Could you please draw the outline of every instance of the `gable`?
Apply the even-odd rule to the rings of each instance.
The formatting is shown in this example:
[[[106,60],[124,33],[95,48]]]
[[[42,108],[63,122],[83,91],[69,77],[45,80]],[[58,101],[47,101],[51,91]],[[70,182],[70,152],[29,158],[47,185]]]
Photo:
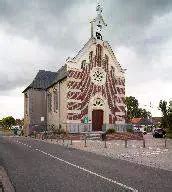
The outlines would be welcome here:
[[[93,38],[91,38],[78,53],[73,59],[67,61],[68,68],[74,68],[80,70],[81,70],[82,66],[81,68],[83,61],[85,64],[83,65],[87,65],[90,64],[90,59],[89,61],[90,53],[93,52],[93,57],[95,56],[97,47],[99,44],[102,48],[102,59],[105,59],[105,57],[108,57],[109,63],[109,71],[113,68],[115,75],[118,78],[124,78],[124,71],[121,66],[117,60],[113,51],[110,45],[107,41],[104,41]]]
[[[81,68],[82,61],[86,61],[87,65],[89,62],[89,54],[92,50],[94,53],[95,48],[96,40],[95,38],[90,38],[89,40],[78,53],[74,58],[67,60],[67,64],[68,68],[74,68],[80,70]]]
[[[114,67],[115,71],[115,75],[118,77],[120,77],[124,78],[124,70],[121,66],[116,57],[110,45],[106,40],[105,42],[103,42],[104,51],[104,55],[106,54],[108,56],[109,60],[109,69],[110,71],[110,67]]]

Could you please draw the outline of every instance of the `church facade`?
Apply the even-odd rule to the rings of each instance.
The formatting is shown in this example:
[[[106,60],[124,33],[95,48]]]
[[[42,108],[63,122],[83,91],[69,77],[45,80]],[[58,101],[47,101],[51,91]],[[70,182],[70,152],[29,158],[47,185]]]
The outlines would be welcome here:
[[[83,124],[89,125],[89,131],[102,131],[103,127],[106,129],[113,124],[125,124],[125,106],[124,102],[125,96],[125,78],[124,71],[117,60],[113,51],[108,42],[103,40],[101,31],[106,24],[105,23],[102,16],[102,9],[100,4],[97,5],[97,16],[91,23],[91,37],[89,40],[74,58],[67,59],[63,67],[53,75],[54,77],[43,88],[38,86],[39,87],[30,86],[24,90],[25,98],[25,111],[32,108],[32,113],[35,106],[39,112],[40,107],[41,109],[45,107],[44,113],[40,114],[38,123],[42,118],[44,125],[48,130],[52,127],[57,128],[61,127],[71,132],[83,131],[81,128]],[[44,92],[41,106],[36,107],[36,104],[31,106],[31,103],[38,101],[40,97],[36,98],[26,97],[28,91],[33,91]],[[31,125],[31,118],[28,111],[25,115],[25,128],[27,133],[29,133],[28,129],[33,129],[34,125]],[[46,78],[40,77],[42,78],[35,79],[34,81],[45,81]]]

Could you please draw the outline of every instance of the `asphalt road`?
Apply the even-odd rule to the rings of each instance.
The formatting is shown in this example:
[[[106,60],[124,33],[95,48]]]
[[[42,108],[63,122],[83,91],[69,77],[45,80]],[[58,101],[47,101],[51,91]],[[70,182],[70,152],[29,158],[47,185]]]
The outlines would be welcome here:
[[[57,145],[45,143],[45,142],[28,138],[10,137],[4,137],[0,136],[0,166],[4,166],[16,191],[19,192],[48,192],[52,191],[75,192],[80,192],[84,191],[89,192],[99,191],[97,192],[124,191],[131,191],[160,192],[158,191],[167,192],[165,191],[172,192],[172,172],[148,167],[116,159],[112,159],[86,152]]]

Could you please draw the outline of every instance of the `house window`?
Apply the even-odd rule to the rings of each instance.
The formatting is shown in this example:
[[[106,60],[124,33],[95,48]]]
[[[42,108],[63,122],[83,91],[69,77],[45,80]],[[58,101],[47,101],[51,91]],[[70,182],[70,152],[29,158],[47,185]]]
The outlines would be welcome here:
[[[81,69],[85,68],[86,64],[86,60],[83,60],[81,64]]]
[[[54,111],[55,113],[58,109],[58,92],[59,91],[55,90],[53,96],[54,94]]]
[[[48,108],[48,112],[51,112],[52,110],[52,94],[50,93],[49,92],[47,96]]]

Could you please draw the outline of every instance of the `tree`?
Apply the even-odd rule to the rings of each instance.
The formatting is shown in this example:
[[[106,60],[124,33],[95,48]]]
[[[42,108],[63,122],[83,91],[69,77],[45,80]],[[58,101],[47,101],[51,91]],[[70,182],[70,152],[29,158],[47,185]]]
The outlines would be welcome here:
[[[133,118],[139,118],[139,117],[143,118],[147,118],[151,117],[151,113],[148,111],[146,111],[146,109],[139,108],[139,104],[137,99],[135,97],[131,96],[125,98],[125,102],[127,110],[126,109],[127,113],[127,119],[129,120]]]
[[[127,110],[127,117],[128,119],[132,119],[133,117],[137,116],[138,108],[138,100],[134,97],[130,96],[125,98],[125,102]]]
[[[0,128],[3,127],[2,120],[0,120]]]
[[[168,109],[167,102],[164,100],[165,101],[161,100],[160,99],[159,106],[160,111],[161,109],[162,114],[161,127],[164,128],[168,128],[169,127],[168,120],[169,122],[168,117]]]
[[[162,117],[161,124],[162,128],[166,128],[169,132],[172,132],[172,101],[170,101],[169,106],[165,100],[160,100],[159,105],[159,109],[160,109],[162,113]]]
[[[24,119],[16,119],[15,122],[16,125],[23,126],[24,124]]]
[[[168,126],[170,131],[172,132],[172,113],[171,111],[168,115]]]
[[[169,128],[172,133],[172,101],[170,101],[169,110],[168,116]]]
[[[2,124],[4,128],[9,128],[13,125],[15,125],[15,119],[11,116],[9,116],[2,119]]]
[[[151,117],[151,113],[148,111],[145,110],[147,109],[138,108],[138,111],[137,116],[139,117],[146,118],[150,118]]]

